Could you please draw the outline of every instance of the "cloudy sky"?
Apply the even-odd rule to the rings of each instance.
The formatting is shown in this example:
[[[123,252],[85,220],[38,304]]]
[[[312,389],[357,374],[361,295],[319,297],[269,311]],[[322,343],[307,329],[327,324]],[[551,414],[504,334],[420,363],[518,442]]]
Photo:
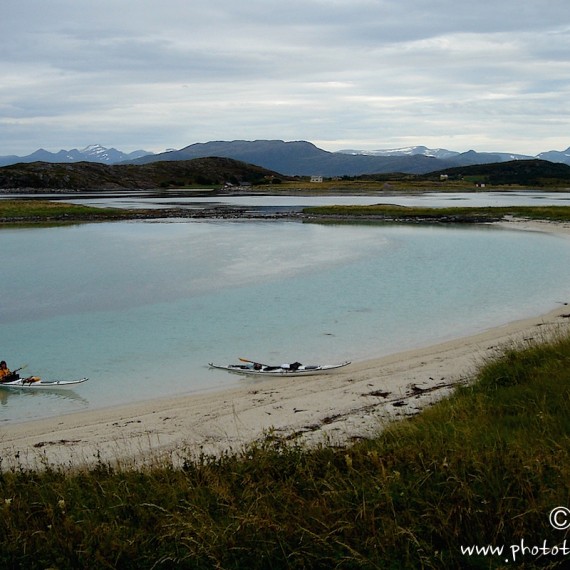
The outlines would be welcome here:
[[[83,147],[96,143],[126,151],[141,149],[157,152],[212,140],[261,139],[307,140],[324,149],[388,149],[420,144],[454,150],[505,151],[531,154],[570,147],[570,0],[189,0],[2,0],[0,19],[0,155],[27,154],[41,147],[51,151]]]

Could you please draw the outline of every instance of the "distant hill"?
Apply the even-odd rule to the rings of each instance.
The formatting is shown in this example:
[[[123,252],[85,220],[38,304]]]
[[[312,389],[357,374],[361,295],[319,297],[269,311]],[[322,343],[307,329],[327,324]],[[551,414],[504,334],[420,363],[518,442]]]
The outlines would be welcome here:
[[[532,159],[530,160],[519,160],[490,164],[482,164],[445,169],[431,174],[433,178],[445,175],[452,177],[468,178],[492,185],[501,185],[548,186],[570,185],[570,165],[549,162],[545,160]]]
[[[38,162],[0,167],[0,188],[7,189],[108,190],[117,189],[147,189],[190,186],[195,185],[222,185],[227,182],[238,184],[246,182],[253,183],[270,180],[281,179],[281,175],[263,168],[227,158],[206,158],[186,161],[160,162],[144,165],[127,164],[123,165],[107,165],[90,162],[84,162],[69,164]]]
[[[537,155],[537,159],[547,160],[551,162],[564,163],[570,165],[570,147],[563,151],[559,151],[553,150],[547,152],[543,152]]]
[[[228,157],[254,164],[288,175],[299,176],[321,175],[327,177],[340,176],[352,176],[375,173],[401,172],[421,174],[454,165],[451,163],[424,155],[404,156],[384,156],[352,155],[325,151],[306,141],[285,142],[280,140],[267,140],[245,141],[238,140],[234,141],[219,141],[204,143],[197,143],[178,150],[139,158],[131,162],[142,164],[166,160],[172,161],[211,156]]]
[[[435,158],[442,159],[452,158],[458,156],[459,152],[439,148],[435,149],[431,149],[425,146],[419,145],[421,146],[415,146],[392,149],[366,150],[344,149],[336,152],[345,154],[354,155],[383,156],[400,156],[423,155]]]
[[[479,153],[472,150],[462,153],[441,148],[431,149],[425,146],[413,146],[404,148],[380,150],[345,150],[337,151],[345,154],[375,156],[408,156],[421,155],[450,161],[458,165],[471,164],[479,164],[493,162],[500,162],[514,160],[523,160],[535,158],[531,156],[518,154],[497,152],[493,153]],[[563,160],[557,160],[554,162],[566,162]],[[570,155],[567,156],[570,160]]]
[[[86,161],[107,164],[114,164],[136,159],[151,154],[147,151],[141,150],[134,151],[130,153],[125,153],[114,148],[107,148],[97,144],[90,145],[82,149],[61,150],[56,153],[52,153],[43,149],[39,149],[32,154],[21,157],[13,155],[7,156],[0,156],[0,166],[5,166],[18,163],[30,163],[40,161],[54,163],[72,163]]]

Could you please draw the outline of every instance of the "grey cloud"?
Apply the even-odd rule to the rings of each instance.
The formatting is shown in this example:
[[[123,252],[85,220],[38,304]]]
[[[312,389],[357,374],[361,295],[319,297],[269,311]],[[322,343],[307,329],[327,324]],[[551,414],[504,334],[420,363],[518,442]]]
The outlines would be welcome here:
[[[162,0],[79,2],[75,0],[5,0],[0,21],[0,127],[5,135],[0,143],[0,155],[44,146],[53,149],[97,142],[132,149],[152,145],[151,151],[216,138],[273,138],[321,140],[333,147],[392,147],[417,136],[417,145],[438,139],[437,146],[446,146],[446,137],[475,147],[504,139],[513,141],[512,152],[544,151],[540,138],[563,145],[568,128],[567,102],[570,80],[567,57],[570,40],[570,6],[566,0],[516,0],[468,2],[455,0],[250,0],[241,3],[234,0]],[[524,133],[525,115],[533,117],[533,132]],[[111,140],[73,140],[80,132],[83,137],[108,136]],[[552,114],[560,116],[558,124],[552,125]],[[16,141],[26,149],[11,147]]]

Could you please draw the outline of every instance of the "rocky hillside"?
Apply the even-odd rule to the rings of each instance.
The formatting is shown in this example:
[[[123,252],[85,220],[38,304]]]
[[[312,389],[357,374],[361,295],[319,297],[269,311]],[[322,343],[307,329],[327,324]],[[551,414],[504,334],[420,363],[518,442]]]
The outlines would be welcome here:
[[[106,190],[127,189],[148,189],[191,186],[196,185],[208,186],[212,185],[255,183],[279,180],[284,178],[279,174],[257,166],[227,158],[202,158],[193,160],[170,162],[160,162],[142,165],[127,164],[123,165],[107,165],[89,162],[83,162],[70,164],[38,162],[12,165],[0,168],[0,189]]]
[[[457,167],[432,173],[432,177],[447,175],[451,178],[455,177],[474,180],[493,185],[551,186],[570,186],[570,166],[565,164],[557,163],[536,159],[530,160],[517,160],[506,162]]]

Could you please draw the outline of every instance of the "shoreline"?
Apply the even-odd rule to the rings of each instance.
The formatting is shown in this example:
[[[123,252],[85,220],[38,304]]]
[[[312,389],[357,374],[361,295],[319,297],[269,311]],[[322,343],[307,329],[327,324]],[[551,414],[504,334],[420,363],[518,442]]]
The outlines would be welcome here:
[[[568,298],[566,303],[544,315],[513,322],[473,335],[430,346],[354,363],[346,368],[322,376],[270,378],[245,378],[239,387],[69,414],[62,416],[11,424],[0,429],[0,470],[22,467],[73,467],[92,466],[101,462],[131,467],[149,464],[167,457],[175,466],[201,454],[239,453],[247,445],[268,435],[304,444],[344,445],[361,438],[373,437],[385,422],[396,418],[414,415],[433,402],[449,394],[455,385],[470,381],[479,365],[511,344],[546,338],[553,333],[570,330]],[[570,224],[519,220],[511,220],[497,224],[512,229],[550,232],[570,237]]]
[[[237,388],[75,413],[12,425],[0,432],[1,469],[24,467],[72,467],[93,466],[100,462],[133,467],[152,463],[166,457],[176,465],[201,454],[239,453],[247,445],[268,435],[305,444],[345,445],[358,439],[373,437],[385,421],[417,414],[425,407],[445,396],[458,384],[468,382],[484,360],[499,354],[505,347],[544,338],[559,331],[570,331],[569,307],[565,305],[544,315],[493,328],[481,333],[431,346],[355,363],[341,370],[323,376],[244,379],[243,385]]]

